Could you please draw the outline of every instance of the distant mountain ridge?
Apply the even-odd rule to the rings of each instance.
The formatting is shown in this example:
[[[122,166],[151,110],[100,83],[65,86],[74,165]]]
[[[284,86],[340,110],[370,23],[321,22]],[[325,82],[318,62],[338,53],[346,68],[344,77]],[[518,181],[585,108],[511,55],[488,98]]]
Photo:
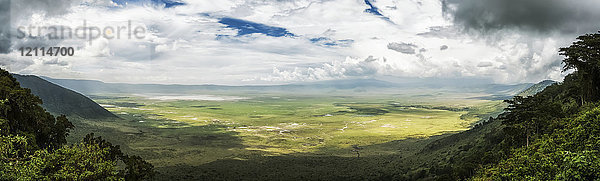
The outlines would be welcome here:
[[[444,89],[450,92],[467,92],[486,93],[494,95],[493,97],[511,97],[530,87],[532,83],[525,83],[512,85],[464,82],[453,80],[421,79],[417,78],[400,83],[389,82],[376,79],[356,79],[334,80],[277,85],[257,85],[237,86],[215,85],[206,84],[202,85],[155,84],[106,83],[94,80],[56,79],[48,77],[40,77],[48,81],[76,91],[83,94],[88,95],[119,93],[129,94],[156,93],[166,93],[177,94],[213,92],[223,93],[228,91],[235,92],[243,91],[248,92],[264,92],[307,93],[329,93],[337,91],[352,91],[356,92],[375,91],[381,91],[392,92],[401,90],[424,89]]]
[[[43,103],[41,106],[49,112],[55,115],[78,116],[82,118],[89,119],[116,118],[118,117],[116,116],[99,105],[87,97],[74,91],[49,82],[39,77],[32,75],[27,75],[11,74],[20,83],[21,87],[31,89],[32,93],[42,99]]]
[[[119,93],[163,93],[167,92],[180,93],[185,93],[189,91],[202,90],[235,90],[258,91],[285,91],[301,89],[349,89],[369,87],[384,87],[388,88],[393,87],[398,87],[398,85],[393,83],[372,79],[331,80],[325,81],[278,85],[248,85],[240,86],[218,85],[207,84],[199,85],[162,84],[139,84],[117,83],[106,83],[101,81],[93,80],[67,79],[56,79],[42,76],[42,78],[48,81],[76,91],[85,94]]]

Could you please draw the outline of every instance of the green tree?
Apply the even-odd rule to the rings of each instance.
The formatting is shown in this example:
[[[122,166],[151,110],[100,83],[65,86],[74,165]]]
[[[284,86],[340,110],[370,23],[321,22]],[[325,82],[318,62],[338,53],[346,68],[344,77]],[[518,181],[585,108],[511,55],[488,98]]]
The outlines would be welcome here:
[[[575,70],[574,74],[581,88],[581,103],[592,102],[600,100],[600,36],[599,32],[594,34],[588,34],[580,36],[576,39],[579,41],[574,42],[571,46],[560,49],[560,54],[566,57],[563,61],[565,65],[564,66],[563,71],[571,70]]]
[[[74,128],[73,124],[63,115],[56,117],[45,111],[40,105],[43,101],[38,97],[33,95],[29,89],[21,88],[16,80],[7,72],[0,69],[0,180],[139,180],[150,180],[155,174],[152,165],[137,156],[131,156],[123,154],[118,145],[113,145],[100,137],[96,137],[92,134],[88,134],[80,143],[70,146],[64,146],[67,142],[66,138],[70,130]]]
[[[563,71],[575,70],[561,83],[550,86],[534,96],[525,98],[519,97],[506,101],[509,105],[505,112],[499,118],[503,120],[504,132],[503,144],[498,145],[510,148],[508,154],[504,156],[497,162],[484,165],[471,180],[600,180],[600,117],[600,58],[600,33],[580,36],[571,46],[560,49],[560,54],[565,56]]]
[[[576,118],[567,118],[563,121],[564,127],[551,134],[546,134],[542,138],[538,139],[529,147],[521,147],[513,150],[510,157],[479,171],[474,180],[600,180],[600,155],[598,151],[600,148],[600,106],[587,111],[583,111],[578,114]]]
[[[3,121],[3,135],[13,134],[14,135],[25,135],[33,139],[32,141],[40,148],[47,148],[52,149],[57,148],[66,143],[65,137],[74,126],[67,120],[65,116],[61,116],[57,119],[41,107],[42,101],[39,97],[33,95],[29,89],[21,88],[16,80],[6,71],[0,69],[0,98],[1,102],[0,113],[0,117]]]
[[[513,146],[523,146],[521,145],[529,146],[530,140],[540,135],[552,130],[552,125],[556,119],[564,117],[564,114],[562,110],[561,104],[548,98],[544,93],[534,96],[525,98],[520,96],[517,96],[510,100],[504,101],[509,104],[505,113],[500,115],[500,117],[503,121],[502,123],[506,126],[504,130],[506,133],[506,140]]]

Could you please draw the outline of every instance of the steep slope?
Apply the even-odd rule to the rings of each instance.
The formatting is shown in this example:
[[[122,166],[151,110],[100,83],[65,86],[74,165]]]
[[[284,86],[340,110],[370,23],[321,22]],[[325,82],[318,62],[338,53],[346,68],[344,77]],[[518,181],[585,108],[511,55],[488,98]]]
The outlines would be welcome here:
[[[473,175],[473,170],[481,165],[479,164],[485,164],[493,161],[497,155],[484,155],[485,151],[492,149],[494,145],[499,144],[502,139],[503,128],[502,121],[491,117],[496,117],[496,115],[501,113],[503,108],[508,104],[505,103],[497,104],[499,112],[494,115],[490,115],[490,119],[481,120],[481,122],[472,129],[459,133],[446,136],[432,142],[426,145],[417,159],[425,162],[428,172],[420,176],[422,179],[449,180],[463,180],[468,178]],[[533,85],[515,95],[526,96],[535,95],[556,82],[547,80]],[[503,154],[499,150],[497,154]]]
[[[40,97],[43,101],[42,107],[52,114],[57,115],[77,116],[88,119],[109,118],[116,118],[116,116],[105,109],[90,99],[76,92],[51,83],[36,76],[30,75],[23,75],[13,74],[22,87],[31,89],[32,93]]]
[[[530,87],[518,94],[518,96],[524,96],[522,97],[532,96],[542,91],[547,87],[558,82],[550,80],[545,80],[543,81],[538,83]]]

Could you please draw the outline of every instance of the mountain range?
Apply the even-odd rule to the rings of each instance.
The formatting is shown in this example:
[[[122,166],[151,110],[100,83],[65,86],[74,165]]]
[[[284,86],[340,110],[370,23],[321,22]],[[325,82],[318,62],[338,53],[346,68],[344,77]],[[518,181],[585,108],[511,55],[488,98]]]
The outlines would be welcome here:
[[[169,84],[141,84],[109,83],[93,80],[58,79],[47,77],[41,77],[41,78],[53,83],[86,95],[109,94],[122,94],[165,93],[176,94],[216,92],[223,93],[246,93],[250,92],[267,93],[286,93],[319,94],[341,92],[341,93],[354,92],[383,92],[390,93],[422,89],[443,90],[447,92],[460,92],[483,93],[490,94],[497,98],[508,98],[517,94],[533,85],[530,83],[526,83],[510,85],[504,84],[491,84],[486,82],[454,79],[438,79],[418,78],[404,79],[399,83],[373,79],[361,79],[331,80],[312,82],[287,84],[281,85],[252,85],[238,86],[216,85],[191,85]]]
[[[166,94],[179,94],[205,92],[235,93],[244,92],[275,92],[319,94],[335,92],[357,92],[379,91],[392,92],[410,89],[442,89],[449,92],[474,92],[487,93],[491,96],[481,98],[497,100],[507,99],[515,95],[530,95],[534,92],[538,92],[547,86],[556,82],[553,81],[543,81],[536,85],[527,83],[511,85],[497,84],[489,84],[482,82],[461,83],[457,80],[408,79],[401,83],[395,83],[373,79],[333,80],[314,82],[280,85],[225,86],[221,85],[179,85],[145,84],[107,83],[93,80],[57,79],[46,77],[40,77],[32,75],[23,75],[13,74],[23,87],[31,89],[32,93],[40,97],[44,101],[43,107],[48,111],[56,115],[77,116],[90,119],[103,118],[115,118],[117,117],[86,96],[106,94],[141,94],[145,93]]]

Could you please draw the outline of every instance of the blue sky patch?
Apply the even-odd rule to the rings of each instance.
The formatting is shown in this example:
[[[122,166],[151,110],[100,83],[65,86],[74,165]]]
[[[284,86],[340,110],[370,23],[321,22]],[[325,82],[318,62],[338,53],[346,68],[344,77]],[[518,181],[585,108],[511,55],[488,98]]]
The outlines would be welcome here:
[[[312,43],[323,46],[332,47],[336,46],[343,47],[348,47],[355,41],[350,39],[338,40],[333,40],[329,38],[325,37],[319,37],[317,38],[313,38],[309,39]]]
[[[239,19],[225,17],[220,19],[219,23],[226,25],[227,28],[237,29],[238,31],[237,36],[242,36],[244,35],[257,33],[262,34],[269,36],[275,37],[292,36],[296,36],[291,33],[284,28],[271,26],[267,25]]]
[[[380,16],[383,16],[380,12],[378,8],[372,4],[369,0],[364,0],[365,2],[369,7],[368,9],[365,9],[365,12]]]
[[[310,41],[314,43],[318,43],[316,42],[331,40],[329,38],[323,37],[319,37],[317,38],[311,38]]]
[[[378,16],[379,16],[383,19],[387,21],[391,22],[390,19],[382,14],[381,13],[381,12],[377,7],[372,4],[370,0],[364,0],[365,4],[369,6],[369,8],[364,10],[366,11],[364,12],[369,13]]]

